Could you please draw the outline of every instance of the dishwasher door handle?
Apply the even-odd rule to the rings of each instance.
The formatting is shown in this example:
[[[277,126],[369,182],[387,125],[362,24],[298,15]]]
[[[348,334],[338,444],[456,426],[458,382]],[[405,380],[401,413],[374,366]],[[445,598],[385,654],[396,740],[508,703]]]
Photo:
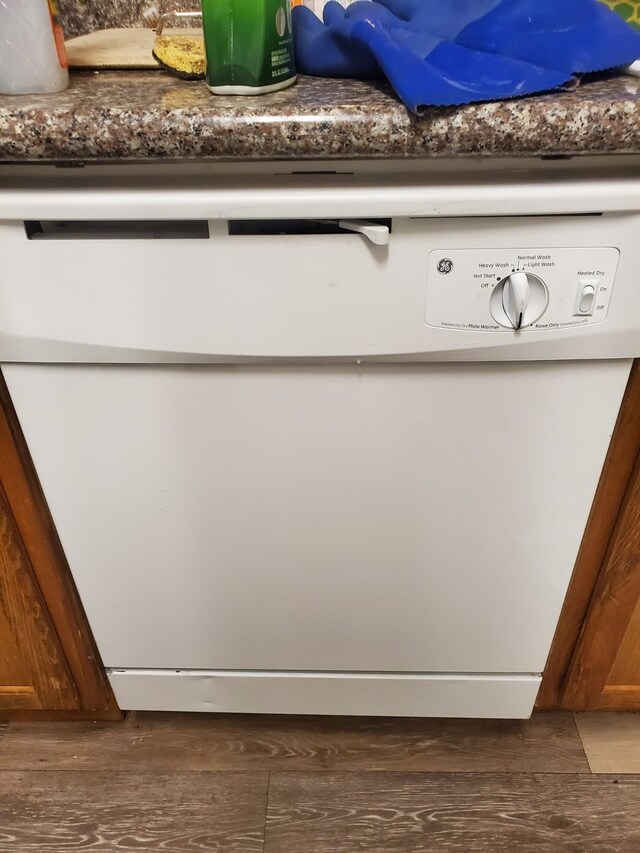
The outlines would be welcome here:
[[[339,220],[339,227],[345,230],[359,233],[366,237],[368,240],[376,245],[384,246],[389,244],[390,234],[390,230],[387,225],[375,223],[365,220]]]

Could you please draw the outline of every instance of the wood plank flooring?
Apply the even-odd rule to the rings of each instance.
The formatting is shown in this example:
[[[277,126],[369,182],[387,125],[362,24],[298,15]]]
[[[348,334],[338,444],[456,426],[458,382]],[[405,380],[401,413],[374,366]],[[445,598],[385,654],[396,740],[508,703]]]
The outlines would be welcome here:
[[[146,769],[151,770],[328,770],[351,771],[374,770],[412,771],[559,772],[589,772],[589,768],[572,716],[564,713],[538,714],[528,721],[321,717],[135,713],[122,723],[12,723],[0,753],[0,770],[66,769],[93,768],[116,770]]]
[[[488,853],[638,853],[640,849],[640,773],[625,773],[624,755],[638,748],[640,716],[626,716],[616,731],[625,731],[626,746],[604,763],[616,715],[579,715],[581,738],[571,713],[538,713],[529,721],[442,720],[169,714],[133,714],[123,723],[11,723],[0,731],[0,851],[207,851],[239,853]],[[599,766],[609,775],[591,773]]]
[[[350,853],[363,850],[367,853],[465,851],[477,853],[570,853],[636,853],[640,848],[640,779],[616,784],[610,777],[513,774],[387,774],[369,773],[312,775],[283,773],[271,775],[266,842],[267,853]]]
[[[62,772],[40,771],[0,773],[0,851],[50,851],[54,853],[76,850],[127,850],[144,851],[167,850],[175,851],[222,850],[232,853],[263,853],[268,776],[266,772],[250,774],[222,773],[192,773],[154,774],[101,772],[97,767],[95,772]]]

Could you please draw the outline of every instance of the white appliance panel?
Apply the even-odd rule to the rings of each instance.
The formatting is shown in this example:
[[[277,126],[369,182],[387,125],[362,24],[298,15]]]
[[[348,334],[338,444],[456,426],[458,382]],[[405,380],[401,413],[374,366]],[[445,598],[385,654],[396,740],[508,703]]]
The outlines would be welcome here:
[[[515,247],[507,249],[498,248],[451,250],[442,247],[429,254],[426,321],[429,325],[443,328],[476,332],[500,332],[512,336],[513,329],[499,324],[491,313],[492,293],[508,275],[519,271],[534,275],[546,288],[548,301],[541,316],[529,326],[519,331],[521,335],[534,331],[560,331],[604,322],[609,308],[619,256],[619,249],[608,247],[582,248],[578,249]],[[590,288],[594,297],[585,302],[581,296]],[[582,301],[584,311],[579,310]]]
[[[110,667],[256,670],[499,673],[538,673],[542,670],[629,372],[630,361],[346,367],[4,365],[3,370],[105,665]]]
[[[634,260],[640,216],[630,214],[602,216],[476,217],[441,219],[394,218],[388,246],[377,246],[359,233],[239,235],[228,234],[228,220],[209,220],[209,238],[177,239],[167,236],[167,225],[157,224],[158,239],[138,239],[135,222],[119,221],[98,232],[120,234],[120,238],[27,239],[24,221],[0,222],[3,259],[0,275],[0,361],[103,362],[202,362],[285,357],[381,360],[517,360],[634,357],[640,301]],[[550,308],[536,328],[523,328],[516,337],[508,329],[491,328],[490,289],[482,289],[473,277],[481,262],[511,260],[529,248],[558,259],[557,267],[549,277]],[[580,269],[592,269],[605,271],[599,286],[610,286],[606,303],[606,324],[573,317]],[[444,277],[433,270],[440,253],[471,259]]]
[[[120,707],[142,710],[193,711],[206,712],[405,716],[512,718],[526,718],[530,715],[541,680],[540,676],[524,675],[449,675],[338,673],[304,673],[186,670],[131,669],[110,671],[110,681]]]
[[[186,164],[151,167],[23,168],[10,171],[0,192],[0,363],[120,707],[145,709],[523,717],[530,713],[634,356],[640,356],[640,289],[637,285],[639,216],[636,160],[599,158],[559,164],[529,161],[330,164],[337,174],[297,174],[301,164]],[[325,233],[299,233],[301,223],[286,218],[352,223]],[[302,170],[326,170],[326,164],[305,163]]]

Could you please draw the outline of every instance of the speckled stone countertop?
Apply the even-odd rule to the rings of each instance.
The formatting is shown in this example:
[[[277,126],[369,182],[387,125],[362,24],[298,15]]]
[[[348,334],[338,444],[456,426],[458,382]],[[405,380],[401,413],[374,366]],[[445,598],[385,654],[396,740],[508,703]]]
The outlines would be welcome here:
[[[153,5],[161,12],[182,10],[191,11],[200,9],[200,0],[58,0],[58,5],[66,38],[91,32],[95,30],[116,27],[143,26],[142,11]],[[173,20],[171,26],[180,26],[179,21]]]
[[[197,158],[250,159],[385,157],[568,155],[608,153],[640,153],[640,78],[628,76],[601,77],[570,91],[510,101],[428,110],[420,120],[410,115],[389,89],[364,82],[309,78],[301,78],[295,86],[274,94],[255,97],[221,97],[211,95],[202,82],[183,82],[160,71],[116,71],[74,73],[69,90],[56,95],[0,96],[0,161],[99,161]]]

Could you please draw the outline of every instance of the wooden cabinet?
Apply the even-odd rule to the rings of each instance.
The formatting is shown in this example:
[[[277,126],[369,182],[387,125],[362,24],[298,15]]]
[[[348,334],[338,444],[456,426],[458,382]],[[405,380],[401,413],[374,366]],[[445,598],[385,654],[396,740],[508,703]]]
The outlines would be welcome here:
[[[604,698],[606,703],[611,704],[615,702],[617,697],[626,699],[626,704],[640,709],[640,601],[639,601],[631,618],[604,688]]]
[[[538,700],[538,707],[561,707],[572,710],[607,709],[640,709],[640,360],[634,366],[611,444],[550,655]]]
[[[59,717],[116,719],[120,717],[96,649],[4,383],[0,376],[0,718],[51,715]]]
[[[78,707],[78,695],[61,647],[36,581],[4,492],[0,485],[0,650],[0,711],[16,709],[47,709],[70,710]]]

